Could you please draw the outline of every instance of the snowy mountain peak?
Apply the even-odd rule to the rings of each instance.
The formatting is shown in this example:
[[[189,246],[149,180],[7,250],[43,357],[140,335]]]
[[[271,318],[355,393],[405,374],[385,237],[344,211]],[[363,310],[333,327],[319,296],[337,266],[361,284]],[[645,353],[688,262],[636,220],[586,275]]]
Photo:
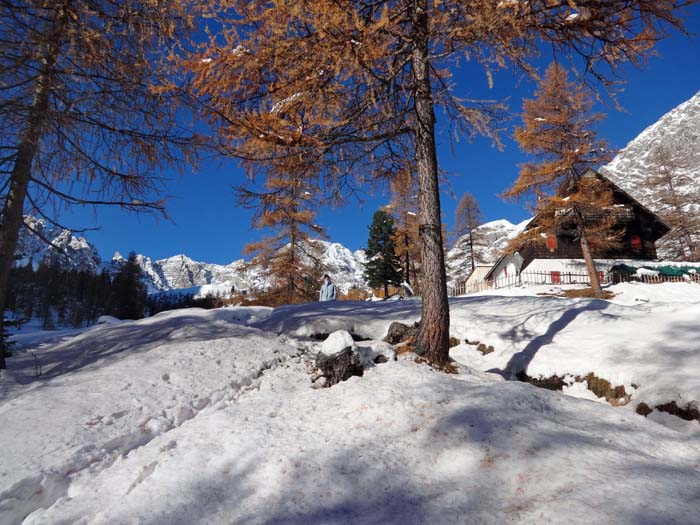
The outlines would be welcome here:
[[[514,224],[507,220],[503,219],[485,223],[473,230],[473,238],[475,261],[476,265],[491,265],[500,257],[510,241],[522,232],[530,219]],[[446,261],[448,277],[448,284],[452,286],[468,277],[471,272],[471,252],[469,244],[469,236],[465,235],[457,240],[451,249],[447,252]]]
[[[24,219],[25,225],[20,231],[17,248],[15,253],[18,266],[29,264],[37,266],[42,262],[56,261],[61,267],[93,272],[97,272],[101,265],[101,259],[95,247],[82,236],[76,236],[72,231],[49,225],[46,220],[27,215]]]
[[[644,205],[659,215],[673,226],[677,226],[672,219],[673,211],[669,206],[668,190],[674,194],[674,199],[679,198],[685,201],[685,208],[681,211],[690,215],[700,212],[700,129],[700,92],[661,117],[657,122],[648,127],[633,140],[626,145],[608,165],[599,170]],[[673,248],[673,235],[669,235],[657,242],[657,250],[660,258],[672,258],[677,257],[678,248]],[[672,176],[672,186],[661,186],[658,181],[660,176],[665,177]]]
[[[692,97],[665,114],[656,122],[648,127],[633,140],[626,145],[609,164],[600,170],[625,190],[630,192],[644,204],[653,207],[654,201],[653,194],[644,191],[645,180],[658,169],[658,161],[654,155],[661,149],[679,150],[687,149],[686,154],[697,153],[697,145],[700,141],[700,91]],[[700,165],[697,161],[687,168],[696,176],[700,176]],[[682,148],[687,143],[689,148]]]

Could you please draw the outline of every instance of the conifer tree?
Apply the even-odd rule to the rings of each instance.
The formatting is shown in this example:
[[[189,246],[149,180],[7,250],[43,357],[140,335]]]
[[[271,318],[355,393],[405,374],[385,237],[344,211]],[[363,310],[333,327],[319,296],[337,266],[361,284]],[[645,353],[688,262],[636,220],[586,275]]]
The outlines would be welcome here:
[[[700,166],[700,156],[697,145],[697,137],[693,137],[686,133],[679,133],[671,143],[654,144],[648,154],[648,161],[656,168],[647,179],[648,187],[653,193],[655,211],[672,228],[660,241],[665,256],[677,260],[700,261],[700,193],[695,179],[697,167]]]
[[[468,235],[468,242],[471,266],[473,272],[475,268],[474,237],[474,230],[480,225],[482,218],[481,211],[477,202],[471,193],[465,193],[461,198],[455,210],[455,217],[453,238],[456,240]]]
[[[137,259],[136,253],[132,251],[115,276],[112,285],[109,301],[109,313],[119,319],[139,319],[143,317],[147,298],[147,290],[143,280],[143,273]]]
[[[191,153],[191,134],[179,128],[176,115],[177,90],[163,90],[177,82],[166,66],[176,36],[182,35],[192,25],[184,3],[134,0],[13,0],[0,2],[0,32],[3,36],[0,48],[0,129],[0,313],[4,308],[9,274],[25,210],[41,215],[55,223],[54,209],[78,204],[93,205],[117,205],[129,210],[161,213],[163,204],[155,193],[161,188],[157,176],[160,168],[177,163]],[[6,366],[0,350],[0,369]]]
[[[617,223],[612,210],[612,194],[599,178],[586,175],[591,168],[609,159],[606,143],[596,138],[594,125],[602,119],[602,115],[591,112],[592,102],[584,86],[568,80],[566,72],[558,63],[552,63],[538,85],[535,98],[523,101],[523,126],[516,129],[515,137],[521,148],[534,157],[534,161],[523,164],[518,178],[505,195],[509,197],[518,197],[528,194],[536,196],[534,208],[537,218],[537,227],[526,232],[527,242],[543,242],[543,235],[556,235],[567,228],[579,240],[594,295],[600,297],[602,292],[590,245],[593,239],[600,250],[615,245],[621,232],[613,230]]]
[[[541,44],[559,55],[583,62],[584,70],[602,81],[623,62],[639,63],[669,27],[683,27],[678,11],[691,0],[534,1],[454,0],[281,0],[274,2],[255,0],[210,0],[204,3],[203,18],[217,27],[186,63],[192,75],[192,89],[219,135],[225,153],[243,159],[250,170],[272,168],[277,162],[300,154],[314,160],[313,170],[330,194],[340,197],[373,180],[384,179],[408,161],[414,164],[419,187],[418,210],[422,255],[422,316],[416,348],[428,361],[441,366],[449,361],[449,313],[442,237],[435,107],[440,106],[451,128],[469,135],[493,135],[493,116],[502,106],[455,97],[449,68],[462,58],[479,62],[486,71],[485,77],[493,81],[492,70],[509,66],[531,73]]]
[[[263,295],[265,302],[272,306],[317,300],[321,279],[326,270],[321,262],[322,246],[316,240],[325,236],[323,228],[314,223],[316,212],[313,189],[303,177],[292,177],[288,171],[277,177],[268,177],[263,191],[255,191],[242,187],[238,188],[241,203],[256,210],[253,220],[254,228],[273,232],[269,236],[246,246],[245,252],[253,256],[248,266],[263,266],[263,273],[272,286]]]
[[[374,213],[372,222],[369,228],[368,244],[365,252],[367,259],[364,273],[370,288],[383,288],[385,299],[389,296],[388,285],[399,286],[403,280],[401,262],[396,253],[395,241],[396,237],[396,230],[392,216],[381,209]]]

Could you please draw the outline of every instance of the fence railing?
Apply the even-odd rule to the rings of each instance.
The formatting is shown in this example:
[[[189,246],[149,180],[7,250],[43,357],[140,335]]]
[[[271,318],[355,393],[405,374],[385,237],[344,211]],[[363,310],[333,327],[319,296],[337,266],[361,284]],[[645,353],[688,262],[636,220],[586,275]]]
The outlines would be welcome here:
[[[525,285],[552,285],[573,284],[590,285],[590,279],[587,273],[562,272],[558,271],[533,271],[529,272],[523,272],[519,275],[507,276],[496,279],[484,280],[472,283],[462,283],[450,290],[450,296],[466,295],[490,290],[501,289],[507,289]],[[601,284],[609,282],[607,273],[603,272],[598,272]]]
[[[524,285],[554,285],[571,284],[590,285],[590,276],[586,273],[582,273],[551,271],[534,271],[532,272],[523,272],[519,275],[509,276],[491,280],[484,280],[472,283],[461,283],[450,290],[450,296],[466,295],[491,290],[512,288]],[[637,282],[649,284],[684,282],[691,282],[700,283],[700,274],[674,275],[652,274],[633,275],[605,272],[598,272],[601,284],[625,282]]]
[[[635,275],[619,274],[615,273],[612,280],[614,283],[623,282],[638,282],[650,284],[689,282],[700,283],[700,274],[669,275],[660,274],[656,275],[651,274]]]

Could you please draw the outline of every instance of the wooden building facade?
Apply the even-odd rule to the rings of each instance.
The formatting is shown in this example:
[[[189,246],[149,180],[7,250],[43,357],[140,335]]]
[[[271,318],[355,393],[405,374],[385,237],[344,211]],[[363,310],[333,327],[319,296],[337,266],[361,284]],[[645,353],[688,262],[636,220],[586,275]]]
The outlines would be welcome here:
[[[620,240],[612,247],[597,247],[594,239],[588,239],[594,259],[603,260],[623,259],[628,260],[653,260],[657,258],[656,241],[671,229],[656,215],[611,181],[593,170],[589,170],[587,176],[596,176],[611,189],[614,206],[601,212],[584,214],[585,220],[594,222],[603,218],[603,213],[607,219],[612,213],[615,217],[615,228],[619,230]],[[542,260],[584,260],[578,236],[575,227],[567,228],[565,220],[557,232],[542,232],[542,242],[524,242],[517,250],[507,253],[500,258],[487,274],[485,279],[490,280],[498,278],[504,273],[513,272],[513,255],[518,255],[515,271],[521,272],[537,260],[541,262],[538,269],[546,266]],[[525,231],[539,227],[537,216],[526,226]]]

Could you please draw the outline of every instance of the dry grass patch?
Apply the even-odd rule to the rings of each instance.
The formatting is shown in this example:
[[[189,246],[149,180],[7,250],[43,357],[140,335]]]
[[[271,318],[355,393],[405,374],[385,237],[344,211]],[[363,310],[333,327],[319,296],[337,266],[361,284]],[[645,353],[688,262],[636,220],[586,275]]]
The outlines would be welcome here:
[[[562,291],[562,293],[558,295],[559,297],[574,298],[596,298],[591,288],[583,288],[579,289],[574,289],[566,290]],[[612,298],[616,295],[609,291],[604,290],[601,299],[608,300]]]

